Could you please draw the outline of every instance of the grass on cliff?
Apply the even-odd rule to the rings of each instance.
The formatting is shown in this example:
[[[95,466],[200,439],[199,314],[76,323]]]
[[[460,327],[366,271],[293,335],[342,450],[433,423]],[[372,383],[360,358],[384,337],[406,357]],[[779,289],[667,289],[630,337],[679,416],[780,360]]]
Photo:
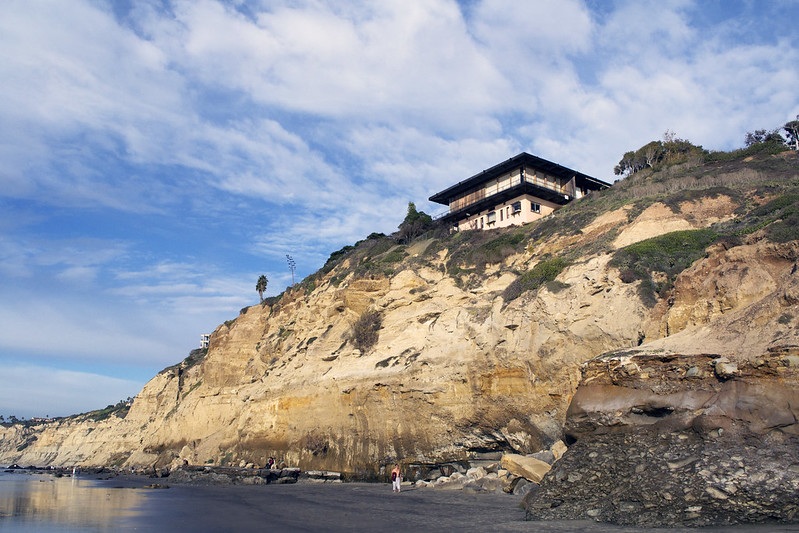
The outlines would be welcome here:
[[[645,303],[653,306],[656,301],[656,295],[662,296],[672,287],[677,275],[704,255],[707,247],[719,238],[719,234],[709,229],[700,229],[674,232],[638,242],[617,251],[609,265],[619,268],[622,282],[630,283],[640,279],[639,294]],[[656,271],[662,273],[662,280],[654,282],[653,275]]]
[[[546,283],[553,282],[558,275],[568,266],[568,261],[564,258],[558,257],[544,259],[538,263],[530,270],[521,275],[509,285],[502,293],[503,301],[507,303],[521,296],[524,292],[536,290]]]
[[[129,398],[121,400],[115,404],[111,404],[103,409],[88,412],[66,418],[71,418],[87,420],[91,420],[97,422],[111,418],[113,416],[122,419],[126,417],[132,405],[133,398]]]

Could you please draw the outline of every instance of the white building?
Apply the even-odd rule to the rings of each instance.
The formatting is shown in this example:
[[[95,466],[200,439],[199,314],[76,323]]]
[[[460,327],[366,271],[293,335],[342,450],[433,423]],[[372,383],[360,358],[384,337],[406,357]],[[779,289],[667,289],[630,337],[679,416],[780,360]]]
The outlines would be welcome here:
[[[528,223],[550,214],[575,198],[579,198],[593,191],[611,187],[608,183],[524,152],[431,196],[429,200],[449,207],[449,212],[439,218],[451,224],[452,228],[457,231],[468,229],[490,229]]]

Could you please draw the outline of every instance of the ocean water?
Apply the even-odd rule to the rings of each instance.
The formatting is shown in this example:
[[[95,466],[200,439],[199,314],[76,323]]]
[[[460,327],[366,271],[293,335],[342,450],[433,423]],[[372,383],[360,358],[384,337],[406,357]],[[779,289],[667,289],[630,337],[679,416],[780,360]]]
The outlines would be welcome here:
[[[84,532],[116,530],[122,522],[135,516],[148,496],[149,491],[141,489],[125,489],[115,488],[106,483],[80,476],[72,477],[57,477],[53,475],[25,473],[0,473],[0,531],[5,532]]]

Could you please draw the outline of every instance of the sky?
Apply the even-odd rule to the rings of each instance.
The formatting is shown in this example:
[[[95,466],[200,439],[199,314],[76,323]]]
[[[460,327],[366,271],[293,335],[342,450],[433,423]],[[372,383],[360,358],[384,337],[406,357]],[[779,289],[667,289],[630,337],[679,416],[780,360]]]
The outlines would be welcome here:
[[[158,371],[185,358],[205,334],[259,301],[255,286],[260,274],[268,276],[267,297],[281,293],[292,280],[285,255],[295,259],[297,282],[321,267],[331,252],[375,232],[395,232],[411,201],[432,215],[445,209],[426,200],[430,195],[524,151],[611,182],[620,156],[670,132],[712,150],[741,148],[747,131],[776,128],[799,115],[799,0],[558,0],[371,0],[367,1],[123,0],[5,0],[0,3],[0,384],[0,413],[6,417],[63,416],[99,408],[136,394]]]

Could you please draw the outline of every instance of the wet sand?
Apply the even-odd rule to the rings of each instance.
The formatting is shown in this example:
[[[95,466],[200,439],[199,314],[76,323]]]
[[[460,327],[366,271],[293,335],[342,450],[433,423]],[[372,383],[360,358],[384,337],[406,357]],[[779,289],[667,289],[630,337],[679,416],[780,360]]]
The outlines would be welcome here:
[[[703,533],[740,532],[799,532],[799,525],[783,525],[777,524],[708,528],[668,528],[646,529],[622,527],[586,521],[524,522],[524,512],[519,506],[520,498],[508,495],[425,489],[406,489],[400,494],[393,494],[389,485],[358,483],[336,484],[299,483],[292,485],[238,486],[197,486],[173,485],[168,489],[151,489],[135,516],[124,520],[118,531],[182,531],[203,532],[232,531],[303,531],[349,532],[385,530],[396,531],[423,531],[574,532],[583,531],[599,533],[619,532],[634,533],[699,532]],[[111,486],[144,486],[136,481],[108,480]]]

